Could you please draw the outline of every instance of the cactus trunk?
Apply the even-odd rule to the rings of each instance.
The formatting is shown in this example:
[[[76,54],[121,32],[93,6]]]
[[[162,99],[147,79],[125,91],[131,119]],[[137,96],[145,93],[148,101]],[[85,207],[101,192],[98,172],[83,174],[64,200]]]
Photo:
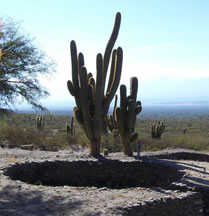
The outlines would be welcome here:
[[[126,136],[122,137],[121,136],[121,140],[123,147],[123,151],[124,155],[131,156],[133,156],[133,147],[132,142],[131,142],[129,137],[124,137]]]
[[[98,139],[90,141],[90,154],[92,155],[96,155],[100,154],[100,148],[101,142],[101,138]]]

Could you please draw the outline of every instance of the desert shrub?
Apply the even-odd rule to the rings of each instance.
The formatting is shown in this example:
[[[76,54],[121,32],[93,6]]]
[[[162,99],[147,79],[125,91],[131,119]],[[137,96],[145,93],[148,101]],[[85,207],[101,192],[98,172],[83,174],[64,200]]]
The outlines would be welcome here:
[[[208,138],[203,136],[201,137],[198,136],[194,134],[186,135],[178,134],[174,134],[176,135],[164,137],[160,140],[154,140],[149,137],[142,137],[140,141],[141,141],[142,145],[142,150],[145,151],[153,151],[162,150],[168,148],[178,148],[195,150],[200,151],[208,151],[209,149],[209,142]]]
[[[118,136],[115,137],[115,139],[112,133],[108,133],[110,134],[103,135],[102,138],[101,143],[102,149],[109,149],[107,150],[111,153],[112,152],[118,152],[122,151],[123,148],[122,147],[121,140],[120,142],[120,137]]]
[[[36,144],[40,143],[41,139],[41,137],[38,133],[38,132],[32,129],[27,129],[27,130],[23,128],[10,126],[7,125],[0,128],[0,137],[1,143],[6,143],[10,146],[8,147],[17,147],[20,145]]]
[[[27,145],[31,144],[43,150],[50,150],[54,148],[58,149],[62,149],[66,148],[70,145],[77,144],[79,144],[79,136],[77,135],[71,137],[67,137],[66,132],[62,133],[58,132],[54,134],[50,131],[40,132],[35,129],[27,128],[28,129],[17,127],[10,126],[6,125],[8,126],[2,126],[0,129],[0,139],[1,145],[5,145],[9,147],[18,147],[21,145]]]

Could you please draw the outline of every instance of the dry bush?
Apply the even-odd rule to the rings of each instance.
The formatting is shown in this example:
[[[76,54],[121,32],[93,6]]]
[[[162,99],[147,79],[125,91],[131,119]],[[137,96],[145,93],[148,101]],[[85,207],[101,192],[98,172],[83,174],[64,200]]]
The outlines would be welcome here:
[[[2,146],[14,147],[18,147],[21,145],[33,145],[38,148],[42,150],[54,150],[63,149],[71,145],[75,144],[79,144],[79,136],[77,135],[70,137],[65,133],[62,133],[58,132],[54,134],[50,131],[40,132],[35,129],[26,129],[18,127],[8,126],[4,126],[0,128],[0,141]]]

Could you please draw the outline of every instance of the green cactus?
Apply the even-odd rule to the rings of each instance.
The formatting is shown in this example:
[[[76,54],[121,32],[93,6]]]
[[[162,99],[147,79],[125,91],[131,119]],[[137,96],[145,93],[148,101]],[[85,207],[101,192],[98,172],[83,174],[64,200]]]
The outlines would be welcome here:
[[[66,127],[67,136],[68,135],[73,136],[75,133],[74,123],[74,119],[75,118],[71,117],[71,121],[70,126],[67,122]]]
[[[159,121],[158,123],[151,123],[151,137],[155,139],[160,139],[163,132],[164,132],[165,126],[163,121]]]
[[[117,13],[116,15],[114,27],[110,38],[105,49],[104,58],[101,53],[97,55],[96,62],[96,82],[91,73],[88,73],[86,67],[84,67],[84,57],[82,53],[77,54],[77,50],[76,43],[72,40],[70,47],[71,52],[72,74],[72,82],[69,80],[67,83],[68,89],[71,95],[75,97],[76,107],[74,107],[74,115],[77,121],[82,127],[90,143],[90,155],[96,155],[100,154],[101,133],[103,128],[104,118],[107,114],[111,102],[116,92],[119,85],[121,75],[122,67],[122,63],[123,55],[122,48],[112,50],[118,35],[120,26],[121,18],[121,14]],[[109,80],[106,91],[105,90],[106,78],[111,54],[112,52],[112,56]]]
[[[36,126],[38,131],[43,132],[44,130],[45,122],[44,115],[40,114],[41,115],[37,115],[36,120]]]
[[[116,119],[115,112],[117,106],[117,102],[118,98],[116,94],[115,96],[115,99],[114,106],[113,110],[112,115],[107,115],[106,118],[106,123],[108,127],[109,130],[113,133],[114,137],[119,135],[118,132]]]
[[[127,98],[126,91],[126,86],[121,84],[120,89],[120,107],[117,107],[115,111],[116,113],[116,117],[117,127],[120,135],[121,141],[123,146],[124,154],[128,156],[133,156],[133,143],[137,142],[138,137],[138,133],[135,133],[136,116],[141,112],[142,108],[141,103],[140,101],[136,101],[137,97],[138,84],[138,80],[136,77],[132,77],[131,80],[130,90],[130,94]]]

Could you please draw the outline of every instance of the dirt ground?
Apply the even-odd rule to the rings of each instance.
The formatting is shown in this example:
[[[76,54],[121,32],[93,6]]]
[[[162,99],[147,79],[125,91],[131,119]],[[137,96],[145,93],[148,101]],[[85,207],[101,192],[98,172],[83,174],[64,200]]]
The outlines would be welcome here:
[[[7,176],[4,175],[4,169],[16,163],[35,161],[39,162],[47,160],[51,161],[58,160],[81,160],[79,159],[97,160],[89,156],[87,149],[80,149],[76,148],[54,152],[46,152],[38,150],[31,151],[19,149],[10,149],[0,148],[0,216],[30,216],[79,215],[87,216],[88,215],[124,215],[124,212],[135,205],[142,205],[147,202],[152,202],[153,200],[164,199],[186,195],[188,192],[183,193],[177,190],[165,190],[157,187],[147,188],[139,188],[116,189],[89,187],[56,186],[56,187],[29,184],[16,180],[12,180]],[[179,152],[196,152],[178,149],[168,149],[164,151],[152,153],[150,152],[142,153],[140,158],[129,158],[120,153],[113,153],[108,156],[109,159],[128,160],[152,160],[158,163],[163,163],[175,167],[180,171],[184,172],[184,177],[178,182],[176,184],[181,186],[186,185],[190,187],[195,187],[202,186],[209,187],[209,163],[205,162],[189,160],[174,160],[151,158],[148,156],[154,156],[160,154],[167,154]]]

